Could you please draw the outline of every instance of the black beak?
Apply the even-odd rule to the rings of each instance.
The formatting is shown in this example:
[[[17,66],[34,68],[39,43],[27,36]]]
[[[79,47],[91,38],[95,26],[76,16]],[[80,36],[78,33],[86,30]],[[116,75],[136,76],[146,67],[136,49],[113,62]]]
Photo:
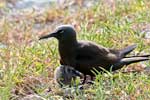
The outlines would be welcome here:
[[[39,40],[48,38],[55,37],[56,37],[57,33],[53,32],[55,33],[51,33],[47,35],[43,36],[40,37]]]

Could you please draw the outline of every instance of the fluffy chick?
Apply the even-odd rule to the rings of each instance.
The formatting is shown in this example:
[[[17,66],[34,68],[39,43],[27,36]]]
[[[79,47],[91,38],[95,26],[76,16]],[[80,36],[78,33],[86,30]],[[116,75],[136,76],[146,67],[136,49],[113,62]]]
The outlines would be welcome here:
[[[55,83],[59,84],[62,88],[63,85],[67,85],[71,86],[72,81],[73,81],[78,77],[82,77],[82,74],[78,71],[76,70],[72,67],[64,65],[60,65],[62,66],[57,67],[54,72],[54,77]]]

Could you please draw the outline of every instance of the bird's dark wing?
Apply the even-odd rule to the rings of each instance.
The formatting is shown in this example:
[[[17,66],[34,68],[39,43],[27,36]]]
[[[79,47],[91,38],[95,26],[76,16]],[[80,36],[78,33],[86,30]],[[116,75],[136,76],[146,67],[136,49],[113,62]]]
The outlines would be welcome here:
[[[116,54],[112,53],[109,49],[102,46],[101,46],[89,41],[79,41],[79,45],[77,49],[77,53],[76,60],[81,63],[87,63],[91,65],[99,64],[101,65],[105,65],[105,63],[112,63],[110,62],[114,63],[117,59],[118,61],[118,58]]]

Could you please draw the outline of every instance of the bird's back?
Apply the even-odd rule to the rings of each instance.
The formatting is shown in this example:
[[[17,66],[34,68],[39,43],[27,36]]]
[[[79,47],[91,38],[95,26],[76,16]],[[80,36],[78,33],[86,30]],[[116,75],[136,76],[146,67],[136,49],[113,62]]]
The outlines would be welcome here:
[[[115,52],[111,52],[113,51],[109,49],[95,43],[88,41],[79,41],[78,43],[78,47],[76,51],[76,61],[77,65],[76,69],[82,72],[83,73],[90,74],[91,76],[92,72],[91,74],[91,70],[94,68],[100,71],[101,69],[98,67],[102,67],[107,70],[108,69],[110,68],[111,64],[113,64],[117,62],[120,58],[119,56],[118,58],[119,54],[119,50],[117,53],[117,51]]]

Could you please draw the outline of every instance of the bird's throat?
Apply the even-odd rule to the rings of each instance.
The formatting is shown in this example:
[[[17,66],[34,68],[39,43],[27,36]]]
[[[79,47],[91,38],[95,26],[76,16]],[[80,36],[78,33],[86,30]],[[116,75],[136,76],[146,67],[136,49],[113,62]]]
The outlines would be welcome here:
[[[63,63],[68,64],[68,60],[72,59],[72,56],[73,58],[76,53],[76,49],[78,46],[77,47],[77,42],[64,42],[62,43],[63,42],[59,43],[59,47],[58,50],[59,48],[59,53],[61,58],[63,61]],[[70,64],[69,63],[69,65],[70,65]]]
[[[73,50],[75,50],[77,46],[78,43],[74,41],[72,42],[70,41],[66,42],[68,41],[64,42],[59,42],[59,50],[61,53],[63,49],[64,54],[65,52],[68,53],[66,52],[70,53],[68,52],[73,52]]]

